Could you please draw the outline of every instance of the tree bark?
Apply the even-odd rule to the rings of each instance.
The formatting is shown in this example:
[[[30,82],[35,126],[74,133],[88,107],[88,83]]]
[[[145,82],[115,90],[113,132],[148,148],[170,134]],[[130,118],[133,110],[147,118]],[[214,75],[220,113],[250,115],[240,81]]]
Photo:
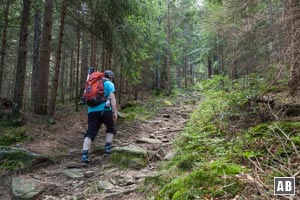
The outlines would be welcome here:
[[[86,33],[83,32],[82,35],[82,39],[81,56],[81,67],[80,80],[80,84],[81,92],[85,91],[84,90],[85,84],[87,77],[88,72],[89,54],[89,47],[88,42],[86,38]],[[94,67],[96,66],[94,65],[90,65]]]
[[[180,88],[182,87],[181,82],[182,77],[181,70],[181,66],[179,65],[177,65],[176,70],[176,77],[177,87]]]
[[[3,16],[4,21],[3,24],[2,42],[1,48],[0,63],[0,97],[2,92],[2,91],[3,73],[5,64],[6,48],[7,41],[6,39],[7,33],[8,21],[8,17],[10,5],[10,0],[6,0],[5,9],[4,7]]]
[[[54,1],[52,0],[46,0],[45,3],[45,13],[41,39],[41,47],[39,57],[39,64],[38,77],[37,92],[39,95],[37,96],[37,100],[34,108],[34,112],[41,115],[46,115],[47,113],[48,86],[49,74],[50,60],[51,46],[50,46],[52,34],[53,12],[53,7]]]
[[[16,72],[15,83],[13,101],[15,105],[13,108],[13,111],[12,116],[14,121],[19,119],[20,113],[20,111],[22,107],[24,90],[25,80],[26,70],[27,50],[28,32],[28,28],[30,21],[30,16],[31,0],[23,0],[23,4],[22,19],[21,24],[20,35],[18,53],[17,67]]]
[[[70,64],[69,77],[69,100],[73,100],[74,88],[74,51],[76,50],[72,49],[71,52]]]
[[[119,90],[118,95],[119,93],[118,98],[118,103],[121,104],[123,89],[123,67],[122,62],[120,62],[120,66],[119,71],[120,71],[119,84]]]
[[[80,60],[80,36],[81,32],[80,28],[80,24],[78,24],[77,31],[77,61],[76,70],[76,74],[75,79],[76,77],[75,93],[75,110],[78,111],[79,111],[78,104],[79,94],[78,89],[79,91],[79,76]]]
[[[67,81],[63,81],[65,80],[65,77],[67,77],[65,73],[66,69],[66,49],[64,48],[63,52],[62,63],[60,76],[60,80],[59,83],[60,81],[59,87],[60,85],[60,95],[61,93],[60,98],[61,98],[60,100],[63,105],[65,102],[65,87],[66,89],[65,85],[67,85]]]
[[[299,29],[300,23],[300,15],[298,12],[300,6],[299,5],[298,1],[293,0],[289,0],[288,3],[288,13],[290,21],[290,31],[289,29],[290,34],[289,34],[291,39],[290,41],[291,45],[290,50],[291,48],[290,56],[291,54],[290,67],[290,72],[289,87],[289,91],[291,95],[296,95],[297,93],[298,88],[300,84],[300,46],[299,48],[300,42],[300,33],[298,29]]]
[[[184,87],[187,88],[188,86],[188,78],[187,73],[188,75],[187,70],[188,66],[187,65],[187,59],[186,50],[185,52],[184,55],[185,53],[184,58]]]
[[[167,7],[166,24],[166,28],[167,42],[166,57],[167,79],[167,95],[170,95],[171,93],[172,88],[171,85],[172,85],[171,78],[171,73],[170,56],[171,52],[170,51],[170,4],[169,0],[167,0]]]
[[[39,65],[39,50],[41,35],[41,11],[38,9],[35,10],[34,19],[34,30],[33,49],[33,55],[32,62],[33,60],[32,67],[31,88],[31,99],[32,105],[35,105],[37,97],[37,80]]]
[[[90,62],[90,66],[97,67],[96,64],[96,40],[94,35],[92,33],[91,40],[91,49]]]
[[[234,55],[232,67],[231,75],[232,79],[236,79],[238,78],[237,67],[237,63],[238,55],[237,57],[238,52],[237,47],[234,47]]]
[[[54,71],[54,75],[52,84],[52,88],[49,105],[49,110],[48,121],[51,123],[55,123],[54,116],[55,112],[56,96],[57,98],[58,84],[60,68],[62,47],[64,32],[64,27],[66,12],[67,4],[67,0],[63,0],[62,5],[61,12],[60,27],[58,39],[58,46],[56,51],[55,62]]]
[[[212,75],[212,63],[211,58],[209,55],[207,59],[208,59],[207,67],[208,69],[208,78],[210,79]]]

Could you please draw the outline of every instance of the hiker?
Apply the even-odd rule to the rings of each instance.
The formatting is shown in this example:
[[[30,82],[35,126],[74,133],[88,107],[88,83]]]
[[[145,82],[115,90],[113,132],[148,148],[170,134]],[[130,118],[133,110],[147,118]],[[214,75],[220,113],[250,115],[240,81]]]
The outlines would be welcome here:
[[[114,77],[114,73],[110,70],[105,70],[103,80],[104,93],[105,97],[109,99],[108,100],[96,106],[88,106],[88,128],[84,138],[81,162],[84,163],[90,163],[89,155],[89,151],[92,143],[97,135],[98,132],[102,123],[106,126],[106,142],[104,148],[105,153],[110,154],[112,151],[112,143],[114,135],[116,132],[115,126],[115,122],[117,119],[117,113],[116,100],[114,92],[115,92],[115,87],[113,81]]]

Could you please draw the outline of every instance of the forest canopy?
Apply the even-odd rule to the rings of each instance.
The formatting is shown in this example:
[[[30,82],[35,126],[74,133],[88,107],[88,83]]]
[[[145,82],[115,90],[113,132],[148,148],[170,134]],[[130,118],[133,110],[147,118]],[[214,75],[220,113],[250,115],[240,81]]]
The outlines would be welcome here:
[[[229,76],[233,80],[254,74],[265,79],[267,83],[273,84],[281,79],[283,84],[289,84],[290,95],[296,95],[299,82],[298,42],[299,6],[295,1],[265,1],[259,0],[251,1],[223,0],[160,0],[146,1],[140,0],[120,1],[62,0],[58,1],[50,0],[41,1],[21,0],[12,1],[4,0],[0,8],[1,29],[0,88],[1,99],[9,99],[15,105],[13,115],[17,120],[21,110],[47,116],[54,118],[55,104],[60,103],[73,102],[76,109],[86,79],[88,66],[92,66],[101,71],[108,69],[114,70],[119,104],[127,100],[141,98],[147,93],[163,93],[169,95],[175,90],[192,86],[215,75]]]

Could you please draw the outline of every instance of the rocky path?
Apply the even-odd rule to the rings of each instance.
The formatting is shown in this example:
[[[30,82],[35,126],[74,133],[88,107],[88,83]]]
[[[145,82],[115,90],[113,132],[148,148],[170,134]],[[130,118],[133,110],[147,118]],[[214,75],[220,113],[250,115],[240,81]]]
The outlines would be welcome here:
[[[144,200],[148,197],[138,190],[146,177],[157,174],[159,165],[161,161],[170,159],[173,155],[172,146],[175,137],[183,131],[184,125],[197,103],[194,102],[186,105],[178,104],[161,109],[153,119],[146,121],[137,121],[126,123],[120,120],[117,125],[118,129],[118,133],[114,139],[114,152],[129,151],[145,152],[146,165],[142,166],[133,162],[129,163],[130,167],[126,168],[113,164],[110,160],[114,153],[110,155],[104,155],[102,149],[104,142],[104,128],[101,129],[93,144],[91,155],[92,162],[88,167],[84,167],[79,163],[84,131],[86,127],[86,117],[84,109],[69,119],[68,123],[60,124],[45,128],[38,128],[44,138],[31,144],[26,148],[32,151],[46,154],[50,152],[54,154],[65,153],[64,159],[57,163],[34,171],[29,173],[17,174],[7,178],[7,185],[0,187],[0,199],[9,200],[17,194],[24,197],[25,186],[30,186],[33,190],[29,192],[38,199],[49,200],[56,200],[87,199],[92,200],[101,199],[114,200],[112,199],[125,200]],[[13,192],[5,192],[12,181]]]

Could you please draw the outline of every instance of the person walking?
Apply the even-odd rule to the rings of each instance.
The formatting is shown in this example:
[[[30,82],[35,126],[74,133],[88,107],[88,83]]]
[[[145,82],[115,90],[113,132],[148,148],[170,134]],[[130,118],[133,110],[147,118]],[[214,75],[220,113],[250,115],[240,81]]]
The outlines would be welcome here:
[[[115,87],[113,82],[114,78],[114,73],[110,70],[106,70],[104,73],[104,95],[108,100],[100,105],[92,107],[88,105],[88,127],[84,138],[82,150],[81,163],[90,163],[89,155],[89,151],[92,143],[97,135],[100,128],[103,123],[106,127],[106,142],[104,148],[105,154],[110,154],[112,151],[112,143],[114,135],[116,134],[115,123],[118,117],[117,112],[116,100],[115,93]]]

